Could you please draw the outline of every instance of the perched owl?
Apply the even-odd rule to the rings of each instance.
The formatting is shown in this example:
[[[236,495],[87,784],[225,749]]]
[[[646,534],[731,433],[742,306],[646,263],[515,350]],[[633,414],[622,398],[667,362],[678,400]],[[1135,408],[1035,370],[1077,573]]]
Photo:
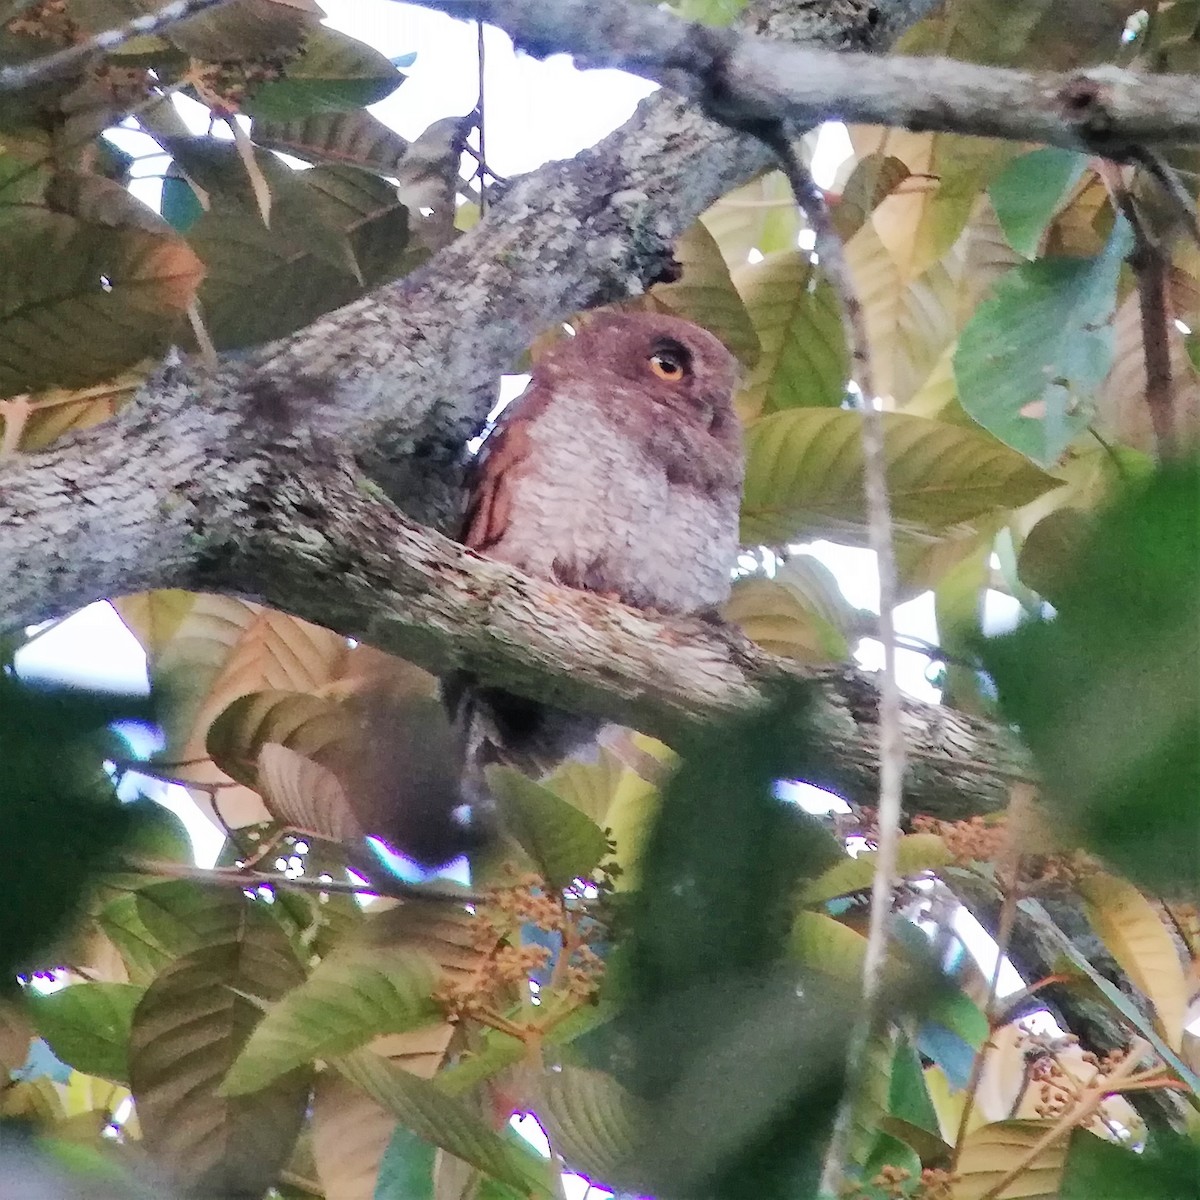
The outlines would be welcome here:
[[[506,411],[475,465],[461,540],[469,547],[539,578],[616,597],[631,606],[673,614],[713,611],[727,599],[738,539],[738,521],[744,463],[739,424],[732,402],[736,361],[715,336],[689,322],[662,314],[600,315],[554,347],[536,364],[529,387]],[[601,723],[493,689],[473,689],[459,685],[452,695],[466,740],[469,776],[490,762],[510,762],[536,775],[595,737]]]

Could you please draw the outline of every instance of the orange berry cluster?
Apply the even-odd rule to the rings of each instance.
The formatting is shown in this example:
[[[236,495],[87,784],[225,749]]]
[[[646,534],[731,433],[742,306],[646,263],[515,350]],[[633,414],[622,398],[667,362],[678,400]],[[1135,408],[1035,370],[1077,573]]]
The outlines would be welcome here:
[[[233,115],[240,112],[242,103],[265,83],[276,81],[284,76],[288,61],[285,57],[257,57],[206,64],[196,72],[197,87],[210,107],[220,115]]]
[[[7,27],[11,33],[41,38],[62,45],[70,45],[81,39],[78,26],[67,10],[66,0],[39,0],[9,21]]]
[[[940,837],[953,857],[956,865],[967,866],[974,862],[996,862],[1006,854],[1009,848],[1009,833],[1007,820],[1001,816],[989,820],[979,816],[956,822],[946,822],[928,816],[918,815],[911,820],[914,832],[932,833]],[[1054,885],[1071,886],[1087,875],[1100,869],[1099,861],[1082,851],[1068,851],[1054,854],[1023,854],[1021,861],[1021,880],[1023,884],[1045,888]]]
[[[502,868],[512,883],[491,890],[487,903],[479,907],[473,917],[472,945],[485,956],[477,972],[463,978],[446,980],[435,997],[451,1019],[475,1018],[483,1020],[498,1007],[504,1007],[502,996],[525,984],[530,976],[547,968],[552,952],[548,947],[521,943],[521,928],[530,924],[547,933],[558,933],[569,956],[555,982],[562,991],[582,1002],[593,999],[605,964],[585,940],[602,928],[593,918],[582,919],[559,893],[548,888],[542,876],[532,873],[520,873],[508,863]]]
[[[840,1189],[841,1200],[865,1200],[869,1196],[873,1200],[881,1193],[892,1200],[903,1200],[906,1196],[914,1200],[953,1200],[953,1188],[959,1177],[941,1168],[927,1168],[922,1170],[914,1188],[908,1190],[913,1176],[908,1169],[887,1164],[870,1182],[871,1192],[864,1190],[859,1183],[849,1182]]]

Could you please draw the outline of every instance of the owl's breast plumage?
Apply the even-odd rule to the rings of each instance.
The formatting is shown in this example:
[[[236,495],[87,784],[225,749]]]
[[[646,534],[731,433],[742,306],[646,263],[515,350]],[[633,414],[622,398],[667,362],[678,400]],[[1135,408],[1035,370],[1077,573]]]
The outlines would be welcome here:
[[[597,398],[561,392],[532,408],[532,414],[514,434],[521,445],[520,461],[507,471],[504,527],[486,552],[531,574],[573,586],[616,595],[630,604],[671,612],[693,611],[721,604],[728,597],[730,572],[737,549],[738,487],[713,491],[672,478],[667,464],[612,410],[622,397]]]

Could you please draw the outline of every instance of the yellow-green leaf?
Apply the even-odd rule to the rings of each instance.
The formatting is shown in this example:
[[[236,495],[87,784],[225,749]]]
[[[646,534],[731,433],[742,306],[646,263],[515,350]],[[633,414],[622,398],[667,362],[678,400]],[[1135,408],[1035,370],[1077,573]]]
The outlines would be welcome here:
[[[440,1021],[443,1013],[432,997],[440,971],[431,957],[406,947],[382,948],[371,946],[335,953],[321,962],[310,978],[272,1007],[256,1027],[222,1084],[221,1093],[229,1097],[257,1091],[282,1075],[310,1061],[345,1053],[367,1044],[375,1035],[401,1033]]]
[[[746,430],[747,466],[742,515],[742,538],[749,543],[780,543],[807,537],[861,532],[865,527],[861,440],[861,414],[846,410],[796,409],[757,419]],[[898,529],[933,536],[997,510],[1016,508],[1060,483],[1024,457],[981,432],[897,413],[883,413],[888,491]]]
[[[813,905],[850,893],[869,889],[873,879],[877,857],[876,852],[868,851],[840,862],[806,885],[802,895],[803,903]],[[926,833],[905,835],[897,842],[897,875],[903,878],[947,865],[953,859],[941,836]]]
[[[759,356],[759,337],[713,236],[702,223],[698,222],[676,241],[673,254],[681,269],[681,277],[675,282],[656,285],[639,301],[633,302],[633,306],[667,312],[686,318],[706,328],[718,337],[744,365],[753,365]]]
[[[1179,955],[1165,925],[1153,905],[1130,883],[1112,875],[1098,873],[1083,877],[1077,885],[1091,923],[1107,948],[1133,982],[1153,1004],[1164,1039],[1177,1052],[1181,1047],[1190,989]]]
[[[735,582],[730,599],[723,609],[725,619],[739,626],[748,637],[773,653],[811,663],[842,661],[849,655],[848,635],[854,626],[855,611],[845,600],[834,576],[824,565],[810,555],[796,555],[790,559],[774,578],[748,577]]]
[[[954,1200],[981,1200],[1014,1168],[1022,1167],[1015,1179],[998,1193],[997,1200],[1056,1200],[1068,1149],[1067,1134],[1031,1159],[1032,1150],[1053,1124],[1049,1121],[1004,1121],[985,1125],[966,1136],[957,1169],[959,1179],[954,1188]]]
[[[760,263],[740,268],[734,278],[761,345],[759,359],[736,400],[743,417],[795,407],[833,407],[840,404],[845,395],[849,371],[848,356],[837,298],[827,280],[813,267],[807,251],[791,250],[775,254]]]

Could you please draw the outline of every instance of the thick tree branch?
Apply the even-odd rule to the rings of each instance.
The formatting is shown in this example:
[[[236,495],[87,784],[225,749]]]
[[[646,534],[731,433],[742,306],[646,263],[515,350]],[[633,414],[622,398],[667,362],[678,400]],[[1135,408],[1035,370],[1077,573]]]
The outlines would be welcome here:
[[[676,235],[719,195],[769,165],[767,151],[664,95],[650,99],[624,129],[570,163],[551,165],[514,184],[484,222],[418,273],[212,376],[193,366],[163,371],[117,421],[62,442],[46,454],[11,460],[0,477],[0,625],[11,627],[60,615],[98,598],[164,586],[218,589],[267,602],[440,671],[465,666],[486,682],[619,719],[662,735],[753,701],[772,680],[796,669],[697,623],[665,624],[585,595],[554,589],[470,554],[412,522],[363,484],[346,453],[392,458],[396,489],[418,514],[443,519],[453,508],[450,465],[487,406],[493,382],[535,334],[580,307],[641,288],[660,268]],[[1006,733],[947,710],[909,703],[904,714],[913,758],[908,785],[924,810],[949,818],[1002,807],[1008,777],[1027,768]],[[829,759],[816,779],[857,800],[875,795],[878,699],[868,678],[847,669],[813,673],[823,690]],[[867,45],[916,11],[913,0],[863,2],[803,7],[798,18],[761,8],[758,27],[834,44]]]
[[[866,804],[877,794],[878,697],[870,677],[846,667],[804,671],[698,619],[663,620],[592,595],[528,578],[415,523],[377,492],[337,448],[236,413],[227,377],[200,382],[182,375],[161,385],[154,421],[134,412],[114,422],[106,436],[71,441],[0,476],[0,526],[4,531],[0,608],[14,625],[68,612],[93,599],[160,585],[214,591],[258,600],[409,659],[437,673],[465,668],[483,682],[627,723],[671,740],[683,729],[753,703],[781,678],[810,678],[820,687],[826,756],[811,779]],[[1008,733],[948,709],[906,701],[903,717],[913,755],[907,787],[921,809],[947,819],[1002,808],[1010,776],[1028,768]]]
[[[479,679],[574,710],[591,711],[672,741],[684,729],[761,700],[782,677],[816,681],[825,702],[821,717],[828,753],[811,781],[832,787],[856,802],[873,803],[878,791],[878,699],[872,678],[848,668],[806,671],[762,651],[730,631],[714,629],[698,619],[666,620],[587,594],[529,578],[412,522],[386,501],[363,490],[350,472],[290,473],[276,459],[231,514],[230,541],[191,585],[228,592],[255,591],[264,601],[409,659],[437,673],[464,668]],[[1013,739],[988,725],[940,707],[906,701],[903,718],[910,743],[919,750],[909,782],[921,809],[951,818],[1004,807],[1010,774],[1028,770]]]
[[[494,402],[496,383],[535,337],[574,312],[643,291],[667,266],[675,239],[717,198],[771,166],[771,154],[755,139],[732,132],[677,96],[661,93],[647,99],[624,127],[571,161],[552,163],[513,182],[481,223],[413,275],[317,321],[299,334],[263,349],[248,366],[253,375],[286,382],[293,397],[309,396],[313,427],[354,448],[393,498],[419,520],[446,529],[457,513],[461,450]],[[764,0],[747,11],[746,24],[780,39],[836,48],[878,49],[935,5],[935,0],[846,0],[836,4]]]
[[[519,48],[539,56],[569,52],[582,66],[622,68],[684,94],[737,122],[782,118],[806,129],[827,119],[1047,143],[1124,160],[1134,155],[1138,146],[1200,142],[1200,89],[1192,77],[1134,73],[1108,65],[1071,73],[1035,73],[981,66],[936,57],[871,57],[782,44],[738,30],[716,29],[682,20],[661,9],[629,0],[611,0],[600,6],[588,0],[412,0],[418,4],[466,19],[480,19],[506,30]]]

